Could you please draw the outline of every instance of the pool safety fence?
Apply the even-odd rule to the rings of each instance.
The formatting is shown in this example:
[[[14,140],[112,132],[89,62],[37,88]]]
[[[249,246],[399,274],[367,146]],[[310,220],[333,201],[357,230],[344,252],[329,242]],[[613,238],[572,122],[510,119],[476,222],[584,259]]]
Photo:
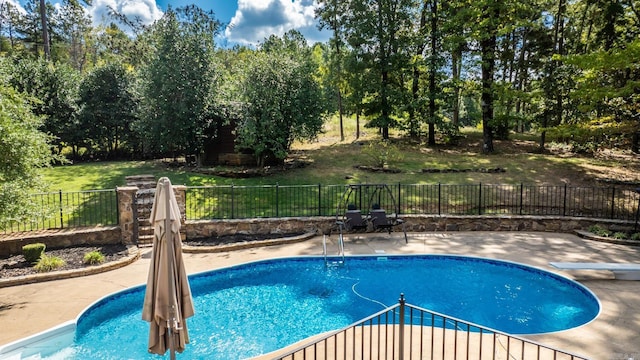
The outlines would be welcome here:
[[[381,184],[321,185],[308,185],[222,186],[186,187],[186,215],[188,220],[230,219],[280,217],[336,216],[336,212],[346,200],[364,212],[368,211],[373,202],[383,205],[390,212],[401,214],[446,215],[518,215],[584,217],[617,220],[634,221],[638,208],[640,195],[634,189],[619,187],[578,187],[566,185],[553,186],[516,184],[512,185],[480,184],[462,185],[440,184],[384,184],[387,191],[377,191]],[[355,188],[348,200],[344,198],[346,188]]]
[[[27,219],[7,221],[0,224],[0,229],[6,233],[52,229],[59,229],[94,226],[110,226],[118,224],[118,197],[115,189],[108,190],[95,190],[68,192],[59,191],[55,192],[39,193],[31,195],[31,212]]]
[[[406,303],[402,294],[397,304],[342,329],[331,332],[302,345],[278,353],[273,359],[280,360],[325,359],[341,360],[346,359],[401,359],[405,360],[420,359],[466,359],[521,360],[530,359],[581,360],[587,358],[537,343],[533,341],[451,317]]]
[[[381,184],[317,185],[203,186],[184,187],[184,206],[186,220],[200,220],[334,216],[346,202],[352,203],[364,212],[368,211],[373,202],[381,205],[390,213],[406,215],[503,215],[579,217],[627,221],[638,221],[640,210],[640,193],[635,189],[627,187],[588,187],[512,184],[503,185],[489,184],[397,184],[383,184],[386,191],[379,191]],[[122,225],[119,210],[137,206],[135,198],[126,193],[130,188],[120,188],[112,190],[95,190],[71,192],[52,192],[31,195],[33,211],[28,219],[8,221],[0,224],[0,231],[5,233],[78,227]],[[352,189],[346,199],[347,189]]]

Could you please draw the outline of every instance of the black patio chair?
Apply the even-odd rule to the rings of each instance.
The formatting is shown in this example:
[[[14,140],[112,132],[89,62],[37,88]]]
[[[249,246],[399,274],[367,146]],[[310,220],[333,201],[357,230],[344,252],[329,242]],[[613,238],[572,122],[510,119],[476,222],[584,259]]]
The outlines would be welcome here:
[[[366,231],[368,227],[367,220],[363,216],[360,210],[356,208],[355,204],[349,204],[345,213],[344,220],[344,226],[345,230],[350,231]]]
[[[373,204],[369,215],[369,219],[372,225],[374,230],[384,230],[391,234],[393,227],[398,226],[402,226],[402,230],[405,238],[405,242],[408,243],[408,240],[405,228],[403,219],[398,218],[397,213],[393,216],[387,216],[385,209],[380,208],[379,204]]]

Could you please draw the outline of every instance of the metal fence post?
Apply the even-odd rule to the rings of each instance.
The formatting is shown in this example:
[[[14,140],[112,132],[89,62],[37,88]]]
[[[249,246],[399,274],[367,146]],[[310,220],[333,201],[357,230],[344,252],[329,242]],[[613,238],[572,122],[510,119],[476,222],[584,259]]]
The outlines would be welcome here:
[[[479,183],[479,187],[478,204],[478,215],[482,215],[482,185],[483,184]]]
[[[318,216],[322,216],[322,205],[321,207],[322,201],[322,186],[319,182],[318,187]]]
[[[275,188],[276,192],[275,196],[276,204],[276,217],[279,217],[279,185],[280,184],[276,183]]]
[[[612,187],[612,191],[611,206],[611,213],[610,218],[613,219],[614,219],[615,207],[615,195],[616,191],[615,187],[616,186]]]
[[[519,214],[522,215],[523,211],[523,183],[521,183],[520,188],[520,205]]]
[[[563,216],[566,216],[567,197],[567,183],[565,183],[564,186],[563,206]]]
[[[399,352],[398,359],[404,359],[404,338],[405,316],[405,304],[406,302],[404,298],[404,294],[401,292],[399,302],[399,339],[399,346],[398,348]]]
[[[234,214],[235,210],[235,206],[234,191],[234,184],[232,184],[231,187],[231,219],[233,219],[235,218]]]
[[[441,183],[438,183],[438,214],[440,217],[441,213]]]
[[[640,186],[639,188],[635,188],[634,191],[639,195],[638,202],[635,219],[634,231],[635,233],[638,229],[638,223],[640,215]]]
[[[59,207],[60,223],[60,227],[63,228],[64,228],[63,208],[62,190],[59,190]]]
[[[401,184],[402,183],[398,182],[398,188],[397,199],[398,205],[397,214],[401,214],[402,213],[401,208]]]

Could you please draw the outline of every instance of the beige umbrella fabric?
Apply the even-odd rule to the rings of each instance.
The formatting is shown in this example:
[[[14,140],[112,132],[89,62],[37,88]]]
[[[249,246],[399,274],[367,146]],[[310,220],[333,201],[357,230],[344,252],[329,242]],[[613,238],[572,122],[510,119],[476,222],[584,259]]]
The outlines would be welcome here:
[[[194,309],[189,285],[182,257],[182,243],[180,237],[180,212],[170,180],[162,177],[158,182],[150,220],[154,228],[153,252],[150,266],[141,319],[150,322],[150,328],[148,348],[149,352],[162,355],[166,353],[167,349],[171,349],[171,359],[175,357],[175,351],[182,352],[189,341],[188,333],[185,319],[194,315]]]

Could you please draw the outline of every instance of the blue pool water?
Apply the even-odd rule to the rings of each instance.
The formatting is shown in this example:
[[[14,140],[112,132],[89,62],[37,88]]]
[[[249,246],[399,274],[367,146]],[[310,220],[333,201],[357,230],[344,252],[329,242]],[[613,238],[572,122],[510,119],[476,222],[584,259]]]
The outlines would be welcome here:
[[[189,277],[197,315],[187,320],[191,342],[179,357],[185,359],[244,359],[273,351],[313,335],[346,326],[396,303],[400,293],[404,293],[408,303],[513,334],[528,334],[560,331],[584,324],[595,318],[599,312],[599,302],[588,290],[573,281],[544,271],[508,262],[457,256],[428,256],[348,257],[342,267],[326,267],[323,258],[312,257],[280,259],[256,262],[199,274]],[[71,346],[57,352],[50,358],[79,359],[158,359],[157,355],[147,354],[148,323],[140,319],[145,287],[136,287],[103,299],[84,312],[78,320],[75,340]]]

